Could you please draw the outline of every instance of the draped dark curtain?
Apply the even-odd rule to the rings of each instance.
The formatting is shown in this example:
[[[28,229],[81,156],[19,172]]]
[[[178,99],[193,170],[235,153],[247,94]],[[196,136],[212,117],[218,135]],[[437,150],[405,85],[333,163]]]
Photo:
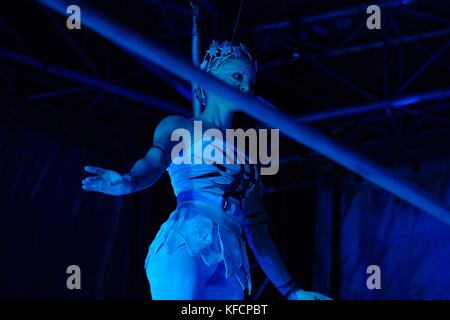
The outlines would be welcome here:
[[[341,205],[339,239],[339,294],[342,299],[450,299],[450,225],[444,223],[367,182],[350,181],[344,189]],[[406,169],[397,169],[398,173],[433,193],[443,201],[450,205],[450,161],[445,160],[426,163],[419,172],[414,173]],[[365,282],[370,275],[366,272],[369,265],[379,265],[381,277],[381,289],[369,290]]]
[[[83,166],[89,164],[119,170],[129,169],[132,162],[99,152],[77,143],[64,141],[33,130],[0,123],[0,298],[19,299],[37,298],[46,299],[120,299],[125,298],[140,299],[149,298],[149,289],[144,269],[145,254],[161,222],[161,211],[170,210],[171,198],[166,190],[162,190],[165,196],[158,195],[158,190],[148,189],[137,194],[118,197],[86,192],[81,189],[81,179],[85,177]],[[69,275],[65,272],[70,264],[81,268],[81,290],[69,290],[65,284]],[[169,187],[163,183],[162,188]]]

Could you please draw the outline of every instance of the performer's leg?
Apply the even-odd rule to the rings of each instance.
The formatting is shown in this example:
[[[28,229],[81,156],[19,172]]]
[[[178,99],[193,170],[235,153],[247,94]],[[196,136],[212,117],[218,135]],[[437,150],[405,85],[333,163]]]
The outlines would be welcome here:
[[[203,299],[208,300],[244,300],[244,292],[239,282],[235,276],[231,275],[227,278],[225,274],[225,266],[223,262],[220,262],[217,267],[216,270],[209,280],[205,284]]]
[[[191,256],[184,245],[183,245],[171,254],[168,254],[164,245],[154,257],[147,269],[147,276],[149,280],[152,297],[155,300],[196,300],[203,299],[203,292],[206,281],[211,277],[215,270],[217,265],[207,266],[200,257]]]

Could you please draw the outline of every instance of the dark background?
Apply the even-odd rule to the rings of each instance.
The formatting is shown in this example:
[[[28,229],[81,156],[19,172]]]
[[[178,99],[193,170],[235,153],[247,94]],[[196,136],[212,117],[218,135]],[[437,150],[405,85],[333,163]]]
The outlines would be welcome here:
[[[80,30],[67,30],[66,19],[32,0],[9,2],[0,6],[0,253],[0,298],[77,299],[146,299],[150,294],[143,266],[148,246],[162,223],[176,206],[170,182],[166,175],[152,188],[129,196],[115,197],[82,191],[83,167],[88,164],[126,172],[150,148],[154,126],[169,113],[161,106],[163,101],[175,104],[187,115],[191,112],[189,85],[168,73],[133,56],[84,27]],[[244,0],[235,40],[244,42],[258,61],[257,95],[343,144],[390,168],[449,203],[448,179],[450,151],[449,64],[450,5],[444,1],[350,1]],[[316,290],[344,299],[403,298],[450,298],[450,286],[443,270],[448,270],[448,226],[378,189],[314,152],[283,137],[280,148],[281,166],[278,175],[264,178],[264,200],[274,223],[274,231],[290,271],[306,290]],[[189,58],[192,17],[188,1],[88,1],[94,7],[111,18]],[[233,32],[240,1],[201,0],[199,26],[202,53],[212,40],[229,40]],[[114,84],[146,95],[145,101],[139,101],[75,80],[69,70],[100,80],[103,86]],[[255,288],[251,298],[282,299],[272,285],[265,285],[263,272],[256,265],[251,269]],[[365,287],[365,268],[371,264],[382,265],[384,290],[372,292]],[[367,4],[379,4],[382,9],[382,30],[368,30],[365,25]],[[80,265],[82,272],[82,291],[66,289],[66,267],[72,264]],[[238,127],[260,126],[253,120],[241,115],[236,118]],[[330,110],[356,110],[345,116],[330,115]],[[308,120],[304,117],[321,113],[321,120]],[[51,73],[59,66],[59,76]]]

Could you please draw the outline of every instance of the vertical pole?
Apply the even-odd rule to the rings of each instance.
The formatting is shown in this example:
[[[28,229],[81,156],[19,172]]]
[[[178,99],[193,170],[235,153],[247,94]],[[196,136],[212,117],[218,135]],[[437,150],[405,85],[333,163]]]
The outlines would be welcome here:
[[[198,67],[200,63],[199,60],[199,38],[198,25],[199,7],[198,3],[195,3],[191,0],[190,2],[193,12],[193,17],[192,40],[191,48],[192,56],[192,61],[195,66]],[[200,116],[201,111],[201,106],[199,101],[195,97],[195,91],[198,86],[195,82],[191,84],[192,95],[193,113],[194,117]]]

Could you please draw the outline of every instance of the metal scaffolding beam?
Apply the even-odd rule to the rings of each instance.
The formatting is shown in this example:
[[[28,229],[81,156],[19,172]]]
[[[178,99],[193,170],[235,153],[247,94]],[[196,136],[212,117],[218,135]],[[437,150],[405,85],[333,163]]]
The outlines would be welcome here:
[[[387,46],[392,46],[415,41],[450,35],[450,28],[446,28],[437,30],[419,34],[407,35],[389,39],[362,44],[339,49],[331,49],[322,53],[302,55],[300,54],[298,58],[286,59],[278,59],[264,62],[259,67],[260,70],[264,70],[285,65],[296,62],[304,58],[308,60],[340,56],[364,51],[369,50],[383,48]]]
[[[387,108],[394,108],[398,109],[421,103],[437,100],[450,98],[450,88],[447,88],[439,90],[432,91],[406,96],[401,98],[377,102],[369,104],[341,108],[336,110],[330,110],[297,117],[296,120],[300,122],[315,122],[350,116],[366,113]]]
[[[298,25],[302,27],[308,25],[351,15],[360,14],[366,11],[366,9],[371,3],[366,3],[355,6],[331,11],[315,15],[307,16],[298,18],[294,23],[292,20],[286,19],[281,20],[268,23],[261,24],[257,26],[250,28],[245,31],[249,32],[256,32],[274,30],[280,30],[294,27]],[[395,0],[391,1],[387,1],[380,3],[376,4],[382,8],[385,7],[399,7],[403,6],[408,5],[414,2],[423,2],[423,0]]]
[[[180,56],[162,48],[152,41],[94,11],[84,4],[80,4],[84,12],[83,25],[90,28],[119,46],[133,52],[188,81],[197,83],[240,106],[242,111],[274,128],[279,128],[289,137],[338,163],[413,205],[427,212],[436,218],[450,225],[450,209],[448,205],[429,193],[414,185],[359,154],[335,142],[326,136],[296,121],[290,116],[268,106],[250,95],[245,93],[198,69],[190,62]],[[67,7],[72,2],[64,0],[38,0],[42,3],[64,15]]]
[[[170,113],[189,115],[191,114],[188,109],[141,92],[123,87],[119,85],[84,74],[74,70],[54,65],[49,65],[29,56],[10,50],[4,48],[0,48],[0,57],[10,60],[32,67],[41,71],[56,75],[60,77],[79,82],[102,90],[116,95],[121,96],[142,104],[163,110]]]

